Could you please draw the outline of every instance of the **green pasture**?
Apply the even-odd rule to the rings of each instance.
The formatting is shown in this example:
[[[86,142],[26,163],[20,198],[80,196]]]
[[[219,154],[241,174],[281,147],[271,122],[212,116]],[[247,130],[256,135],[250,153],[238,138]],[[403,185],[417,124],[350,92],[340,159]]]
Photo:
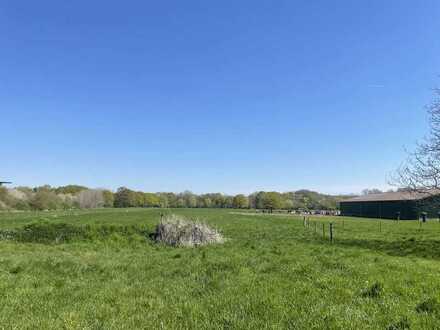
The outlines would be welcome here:
[[[416,221],[397,221],[333,217],[311,217],[305,223],[302,217],[287,215],[264,215],[246,211],[202,209],[110,209],[106,210],[44,212],[0,213],[0,328],[7,329],[433,329],[440,328],[440,223],[433,221],[421,225]],[[154,243],[150,237],[162,213],[177,213],[193,219],[198,219],[218,228],[227,239],[225,244],[195,248],[173,248]],[[329,224],[334,226],[334,241],[329,240]],[[13,237],[9,233],[21,233]]]

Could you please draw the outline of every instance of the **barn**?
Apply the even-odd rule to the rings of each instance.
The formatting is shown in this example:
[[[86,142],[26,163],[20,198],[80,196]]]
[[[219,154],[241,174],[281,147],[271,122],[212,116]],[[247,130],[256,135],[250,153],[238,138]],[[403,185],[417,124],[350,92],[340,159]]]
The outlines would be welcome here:
[[[399,191],[397,192],[391,192],[361,196],[346,200],[340,202],[341,215],[346,216],[362,217],[375,218],[394,219],[410,220],[419,219],[422,213],[425,212],[429,218],[438,218],[440,210],[440,193],[417,192]]]

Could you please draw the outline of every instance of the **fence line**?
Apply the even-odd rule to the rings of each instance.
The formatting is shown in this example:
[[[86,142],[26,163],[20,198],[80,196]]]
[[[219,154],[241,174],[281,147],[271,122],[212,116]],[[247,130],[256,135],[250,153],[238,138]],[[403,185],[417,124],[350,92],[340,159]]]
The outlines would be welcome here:
[[[368,220],[350,221],[346,223],[345,219],[330,219],[333,220],[328,222],[317,218],[304,217],[302,217],[304,228],[310,230],[316,235],[318,234],[318,225],[322,224],[322,239],[332,242],[339,239],[338,237],[349,239],[353,238],[360,239],[364,238],[362,234],[375,234],[373,233],[395,235],[397,240],[401,234],[403,238],[412,232],[418,233],[424,231],[434,233],[440,233],[440,221],[431,221],[426,223],[421,220],[416,221],[403,221],[395,220],[383,221],[383,219],[373,220]],[[328,229],[326,229],[326,223],[328,223]],[[372,238],[377,239],[377,237]]]

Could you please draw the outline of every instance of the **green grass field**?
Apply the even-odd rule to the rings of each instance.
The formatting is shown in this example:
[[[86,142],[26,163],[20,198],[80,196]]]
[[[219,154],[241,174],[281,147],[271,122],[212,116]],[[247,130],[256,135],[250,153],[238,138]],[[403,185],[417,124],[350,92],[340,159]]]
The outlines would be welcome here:
[[[166,210],[186,217],[202,219],[220,229],[228,241],[222,245],[193,248],[172,248],[153,243],[148,236],[153,230],[163,210],[148,209],[110,210],[27,213],[0,213],[0,231],[6,233],[13,228],[27,233],[18,241],[7,240],[4,233],[0,245],[0,328],[33,329],[267,329],[440,329],[439,282],[440,266],[440,223],[433,221],[420,228],[418,221],[400,222],[345,218],[311,218],[310,225],[304,228],[302,218],[285,215],[260,215],[230,210]],[[335,224],[334,243],[328,241],[328,225],[331,220]],[[46,230],[66,230],[60,240],[54,240],[52,233],[46,234]],[[47,235],[44,240],[39,240],[38,234]],[[321,236],[324,223],[326,237]],[[58,224],[70,224],[67,229]],[[71,228],[82,228],[78,233]]]

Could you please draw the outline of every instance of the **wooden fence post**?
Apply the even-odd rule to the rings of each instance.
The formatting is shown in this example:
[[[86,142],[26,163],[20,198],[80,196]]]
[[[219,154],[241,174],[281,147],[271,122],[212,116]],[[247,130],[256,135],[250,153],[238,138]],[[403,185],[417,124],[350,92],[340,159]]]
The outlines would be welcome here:
[[[324,223],[322,224],[323,238],[325,238],[325,224]]]
[[[330,241],[333,242],[333,223],[330,223]]]

